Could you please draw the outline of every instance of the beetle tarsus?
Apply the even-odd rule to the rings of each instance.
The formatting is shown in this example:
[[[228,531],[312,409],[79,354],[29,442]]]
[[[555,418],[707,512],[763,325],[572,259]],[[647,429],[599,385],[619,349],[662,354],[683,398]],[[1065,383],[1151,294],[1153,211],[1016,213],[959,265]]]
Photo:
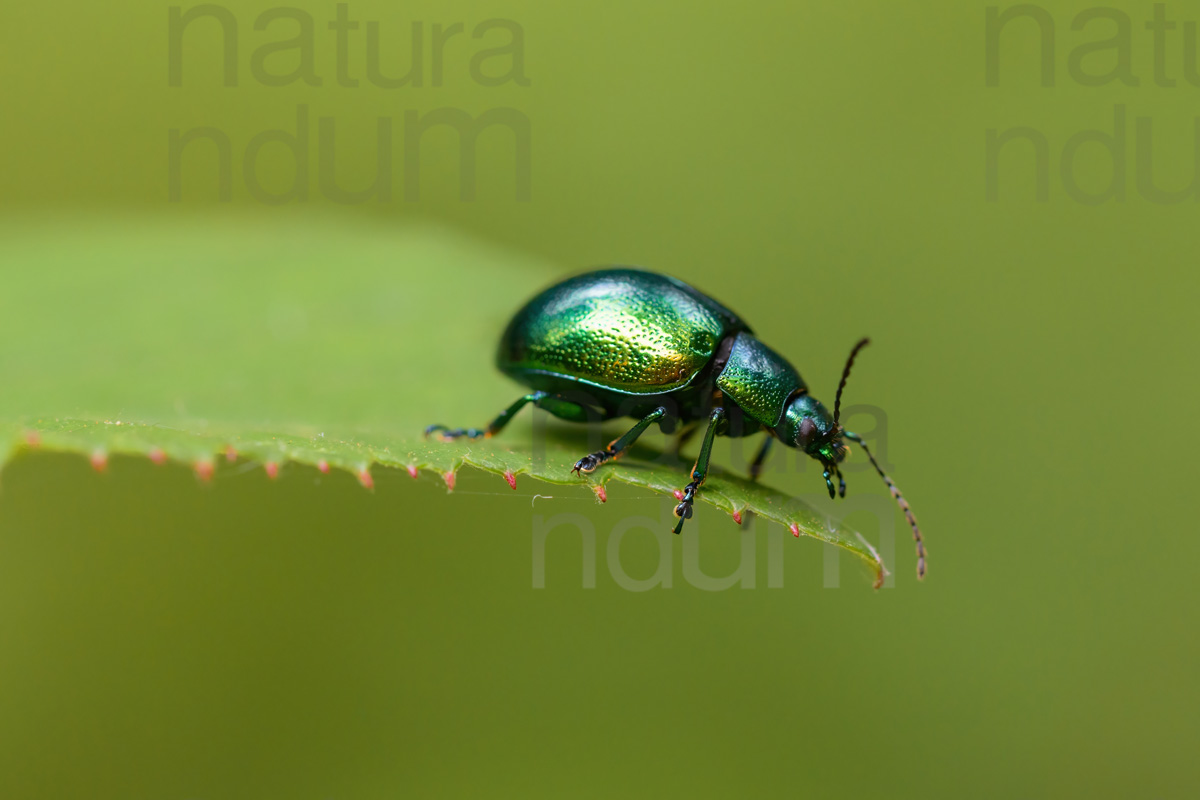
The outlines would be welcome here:
[[[427,438],[430,434],[437,432],[439,440],[445,442],[449,442],[464,437],[470,440],[482,438],[488,436],[488,431],[471,428],[467,429],[461,428],[451,429],[444,425],[430,425],[425,430],[424,434]]]
[[[695,495],[700,486],[700,482],[693,480],[683,489],[681,501],[677,504],[673,511],[674,515],[679,519],[673,530],[675,534],[680,534],[685,521],[693,516],[693,508]]]
[[[578,460],[575,464],[572,471],[576,473],[591,473],[599,466],[614,457],[614,453],[609,450],[592,453]]]
[[[674,512],[675,516],[684,519],[690,519],[693,515],[693,502],[689,500],[680,503],[675,507]]]

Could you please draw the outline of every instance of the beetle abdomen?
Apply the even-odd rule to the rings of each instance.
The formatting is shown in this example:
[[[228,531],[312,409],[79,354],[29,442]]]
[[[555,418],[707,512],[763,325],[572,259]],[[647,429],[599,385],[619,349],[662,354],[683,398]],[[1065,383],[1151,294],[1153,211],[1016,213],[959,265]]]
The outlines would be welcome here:
[[[721,341],[730,334],[750,330],[732,311],[683,283],[664,275],[632,269],[605,269],[571,278],[547,289],[527,303],[510,322],[500,342],[496,363],[502,371],[519,379],[533,373],[550,374],[628,394],[660,394],[685,387],[708,365]]]
[[[789,397],[797,391],[806,388],[802,378],[789,362],[747,332],[738,334],[726,363],[716,381],[716,386],[733,400],[748,416],[769,427],[777,426],[785,411]]]

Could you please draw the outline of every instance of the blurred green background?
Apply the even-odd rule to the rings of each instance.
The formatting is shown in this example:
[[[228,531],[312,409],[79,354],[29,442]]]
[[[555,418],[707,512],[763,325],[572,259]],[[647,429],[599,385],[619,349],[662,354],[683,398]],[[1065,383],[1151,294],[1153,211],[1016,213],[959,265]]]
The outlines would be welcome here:
[[[1037,22],[1017,18],[998,37],[999,85],[986,85],[986,3],[716,4],[350,2],[346,70],[360,85],[339,86],[334,4],[311,4],[314,85],[267,86],[253,77],[254,51],[295,34],[287,19],[255,29],[268,4],[224,2],[238,32],[238,85],[223,86],[219,27],[197,20],[183,35],[181,86],[170,86],[170,4],[143,2],[6,7],[0,29],[0,204],[7,224],[96,254],[97,286],[138,235],[96,236],[105,219],[150,237],[217,215],[287,244],[299,213],[329,225],[452,229],[569,272],[600,263],[638,263],[690,280],[738,310],[828,398],[852,341],[871,334],[848,397],[887,410],[889,458],[928,535],[930,580],[915,584],[911,548],[898,527],[894,588],[875,593],[846,558],[840,588],[824,588],[822,546],[787,540],[785,588],[765,587],[766,533],[758,535],[759,588],[704,592],[682,579],[682,543],[675,541],[673,588],[627,593],[605,571],[605,542],[628,515],[658,516],[660,501],[635,492],[596,507],[583,489],[531,505],[493,477],[464,471],[456,494],[390,470],[368,495],[350,477],[290,468],[273,484],[258,470],[202,488],[185,469],[117,459],[102,477],[80,457],[21,456],[0,475],[0,796],[105,798],[712,795],[1090,797],[1187,797],[1197,778],[1197,542],[1193,512],[1196,370],[1196,201],[1165,204],[1145,189],[1151,152],[1154,185],[1179,191],[1194,179],[1195,87],[1186,79],[1182,33],[1196,6],[1167,2],[1166,86],[1155,80],[1154,3],[1123,3],[1126,18],[1071,26],[1086,3],[1039,4],[1054,27],[1054,86],[1043,86]],[[450,108],[476,115],[508,107],[529,125],[528,173],[505,126],[479,134],[474,200],[460,198],[460,147],[449,127],[420,138],[420,194],[404,198],[406,115]],[[100,376],[86,399],[54,394],[74,379],[47,357],[43,382],[15,388],[0,363],[0,410],[15,414],[90,412],[161,420],[170,396],[125,397]],[[297,106],[308,108],[307,201],[271,206],[254,198],[242,171],[246,147],[264,130],[296,130]],[[530,588],[530,530],[534,514],[580,513],[597,525],[600,566],[596,589],[580,588],[577,539],[551,534],[544,590]],[[335,121],[338,184],[360,190],[377,174],[377,118],[393,120],[392,199],[350,205],[329,199],[320,182],[318,117]],[[435,376],[427,422],[439,416],[449,389],[479,424],[508,400],[487,368],[492,341],[479,342],[479,361]],[[169,131],[215,126],[232,144],[231,203],[220,203],[216,150],[201,142],[182,157],[180,202],[170,201]],[[199,391],[188,413],[216,418],[260,389],[306,423],[295,377],[251,373],[235,401]],[[424,85],[385,89],[366,79],[368,21],[378,21],[383,72],[400,76],[411,62],[411,23],[422,21]],[[987,131],[1028,126],[1047,141],[1046,200],[1038,201],[1034,146],[1018,140],[1001,149],[989,202]],[[738,564],[738,530],[704,506],[703,566],[714,575]],[[319,402],[369,396],[343,418],[364,427],[388,425],[387,398],[366,385],[331,382]],[[494,87],[471,73],[474,55],[512,42],[511,29],[470,33],[493,17],[520,29],[525,86],[511,57],[485,59],[482,74],[514,78]],[[22,324],[18,288],[37,285],[22,250],[0,249],[10,331]],[[267,192],[286,192],[295,176],[288,149],[264,146],[255,175]],[[620,552],[629,575],[650,576],[659,558],[652,536],[632,532]],[[436,330],[396,336],[395,371],[436,356]],[[1091,87],[1071,72],[1105,75],[1123,64],[1121,50],[1079,51],[1125,30],[1133,85],[1119,79]],[[1124,115],[1123,151],[1085,142],[1064,178],[1064,148],[1083,130],[1114,133],[1114,114]],[[444,305],[448,329],[472,312],[473,294],[457,290],[420,300]],[[445,44],[441,86],[432,76],[432,25],[466,27]],[[405,267],[379,273],[380,297],[404,299]],[[250,279],[266,308],[294,298],[284,278],[274,290]],[[818,478],[813,470],[771,482],[807,494]],[[266,57],[267,70],[283,75],[298,67],[296,51]],[[1123,196],[1090,205],[1077,198],[1124,180]],[[20,344],[28,367],[49,345],[33,335]],[[337,282],[335,258],[300,277]],[[851,491],[882,494],[883,486],[864,474]],[[85,324],[58,335],[104,338]],[[164,270],[162,296],[181,302]]]

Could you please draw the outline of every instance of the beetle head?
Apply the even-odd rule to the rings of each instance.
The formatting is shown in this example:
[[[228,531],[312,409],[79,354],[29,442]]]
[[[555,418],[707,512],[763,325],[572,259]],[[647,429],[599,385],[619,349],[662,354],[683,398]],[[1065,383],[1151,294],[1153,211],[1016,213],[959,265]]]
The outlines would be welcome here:
[[[812,457],[826,464],[842,462],[848,449],[842,443],[842,430],[833,417],[820,401],[808,394],[800,394],[793,397],[786,410],[779,429],[780,438],[787,444],[797,447]]]
[[[833,415],[820,402],[806,393],[798,394],[791,399],[785,411],[783,419],[776,430],[776,435],[788,444],[799,448],[821,463],[824,469],[823,473],[831,498],[835,496],[833,477],[839,478],[839,493],[845,496],[845,482],[838,465],[849,455],[849,448],[843,442],[844,438],[861,441],[852,434],[848,434],[840,424],[840,411],[841,399],[855,358],[860,350],[870,342],[863,338],[853,348],[845,366],[837,391]]]

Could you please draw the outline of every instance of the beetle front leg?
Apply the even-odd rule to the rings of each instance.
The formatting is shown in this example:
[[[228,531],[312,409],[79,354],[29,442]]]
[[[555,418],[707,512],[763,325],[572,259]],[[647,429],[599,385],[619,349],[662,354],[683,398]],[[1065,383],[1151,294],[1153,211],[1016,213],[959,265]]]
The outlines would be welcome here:
[[[674,509],[674,513],[678,520],[673,532],[677,534],[681,532],[685,520],[692,516],[695,495],[706,479],[712,449],[716,434],[718,429],[725,419],[725,412],[723,408],[718,407],[713,409],[709,417],[709,422],[699,454],[691,475],[692,479],[683,490],[683,496],[680,502]]]
[[[823,472],[823,476],[826,482],[831,500],[835,498],[835,491],[831,476],[837,475],[838,481],[837,496],[845,499],[846,493],[846,482],[839,466],[831,463],[825,465]]]
[[[826,464],[823,470],[823,476],[826,483],[829,495],[831,499],[834,499],[836,494],[834,485],[831,476],[837,472],[835,465]],[[841,479],[839,475],[843,489],[843,498],[844,496],[844,479]]]
[[[621,437],[611,442],[605,450],[598,451],[585,456],[576,462],[572,471],[576,473],[590,473],[606,461],[619,457],[650,425],[666,416],[668,412],[666,408],[660,406],[640,421]]]

